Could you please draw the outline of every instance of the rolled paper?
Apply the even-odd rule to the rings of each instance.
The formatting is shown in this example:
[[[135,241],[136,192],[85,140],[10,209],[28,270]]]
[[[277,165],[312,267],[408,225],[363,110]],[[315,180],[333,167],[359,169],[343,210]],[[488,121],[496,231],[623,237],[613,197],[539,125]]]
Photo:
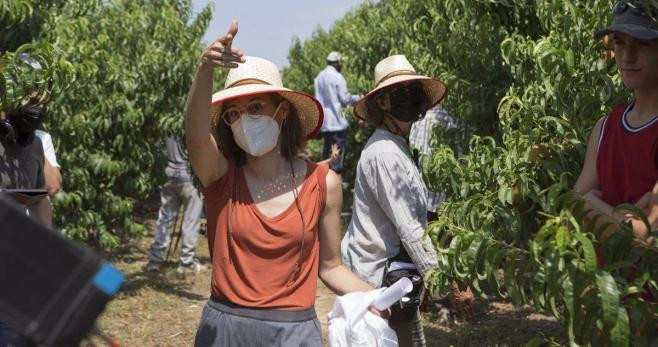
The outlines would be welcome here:
[[[377,310],[382,311],[387,309],[396,302],[402,299],[405,295],[413,290],[413,285],[410,279],[406,277],[403,277],[389,287],[384,290],[377,296],[373,302],[372,306],[376,308]]]

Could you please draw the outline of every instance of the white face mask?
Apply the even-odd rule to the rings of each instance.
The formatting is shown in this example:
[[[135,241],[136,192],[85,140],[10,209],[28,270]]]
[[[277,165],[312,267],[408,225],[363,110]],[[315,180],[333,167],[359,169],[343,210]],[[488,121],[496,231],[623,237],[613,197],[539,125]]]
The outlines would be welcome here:
[[[251,155],[258,157],[270,152],[276,147],[280,131],[279,125],[274,118],[278,112],[280,105],[278,106],[273,116],[261,115],[254,115],[244,114],[237,120],[231,126],[234,138],[238,146]]]

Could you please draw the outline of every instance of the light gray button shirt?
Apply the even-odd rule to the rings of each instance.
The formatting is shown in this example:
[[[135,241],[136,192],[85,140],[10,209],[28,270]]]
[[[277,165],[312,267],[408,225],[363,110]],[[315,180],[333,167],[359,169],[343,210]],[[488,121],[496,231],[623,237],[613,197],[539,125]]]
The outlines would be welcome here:
[[[450,129],[457,128],[457,124],[454,118],[443,109],[441,105],[437,105],[426,112],[426,116],[413,123],[410,131],[409,138],[410,144],[414,147],[419,150],[425,155],[431,157],[433,152],[431,140],[434,127],[438,126]],[[446,198],[445,194],[442,190],[436,192],[428,190],[427,195],[428,211],[432,212],[436,212],[441,204]],[[422,164],[421,169],[422,172]]]
[[[341,109],[359,100],[359,96],[350,94],[348,90],[346,81],[342,75],[337,71],[335,67],[328,65],[325,69],[320,72],[314,80],[315,96],[320,102],[323,108],[324,114],[323,124],[321,128],[321,132],[343,131],[350,125]]]
[[[368,141],[361,154],[357,169],[354,192],[354,201],[352,218],[341,244],[341,251],[343,263],[360,277],[376,288],[382,284],[383,272],[386,260],[397,255],[402,244],[422,275],[432,268],[438,266],[437,256],[429,238],[423,242],[422,237],[427,224],[427,196],[422,177],[413,161],[408,147],[404,139],[385,130],[377,129]]]

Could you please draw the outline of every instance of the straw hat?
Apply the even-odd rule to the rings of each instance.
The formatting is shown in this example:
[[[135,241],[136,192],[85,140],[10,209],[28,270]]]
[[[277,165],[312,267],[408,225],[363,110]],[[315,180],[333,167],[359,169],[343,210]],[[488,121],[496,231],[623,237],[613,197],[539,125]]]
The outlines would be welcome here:
[[[212,98],[212,128],[216,129],[220,120],[223,103],[240,97],[270,93],[276,93],[290,102],[297,112],[305,138],[310,139],[319,131],[323,121],[323,110],[320,103],[312,96],[305,93],[284,88],[282,82],[281,75],[275,64],[267,60],[256,57],[245,57],[246,62],[230,70],[227,77],[224,89],[214,94]]]
[[[375,87],[354,105],[354,114],[362,120],[368,120],[369,117],[366,106],[366,102],[368,98],[373,96],[374,93],[384,88],[392,86],[403,82],[414,81],[419,81],[430,101],[430,108],[436,105],[444,98],[447,93],[447,86],[440,80],[424,76],[417,75],[415,70],[404,55],[394,55],[381,60],[375,67]]]

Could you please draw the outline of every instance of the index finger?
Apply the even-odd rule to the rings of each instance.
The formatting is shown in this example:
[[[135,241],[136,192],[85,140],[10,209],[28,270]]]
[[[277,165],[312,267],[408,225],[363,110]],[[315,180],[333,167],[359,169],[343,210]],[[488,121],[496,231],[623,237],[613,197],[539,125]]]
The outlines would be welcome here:
[[[232,43],[232,41],[237,34],[238,30],[238,22],[234,20],[230,23],[230,24],[226,34],[222,36],[219,36],[215,41],[215,42],[219,42],[223,44],[225,47],[229,48],[227,51],[230,51],[230,47]]]
[[[237,35],[238,31],[238,22],[234,19],[230,24],[229,28],[225,37],[227,39],[226,46],[228,51],[230,51],[230,47],[232,43],[233,38]]]

